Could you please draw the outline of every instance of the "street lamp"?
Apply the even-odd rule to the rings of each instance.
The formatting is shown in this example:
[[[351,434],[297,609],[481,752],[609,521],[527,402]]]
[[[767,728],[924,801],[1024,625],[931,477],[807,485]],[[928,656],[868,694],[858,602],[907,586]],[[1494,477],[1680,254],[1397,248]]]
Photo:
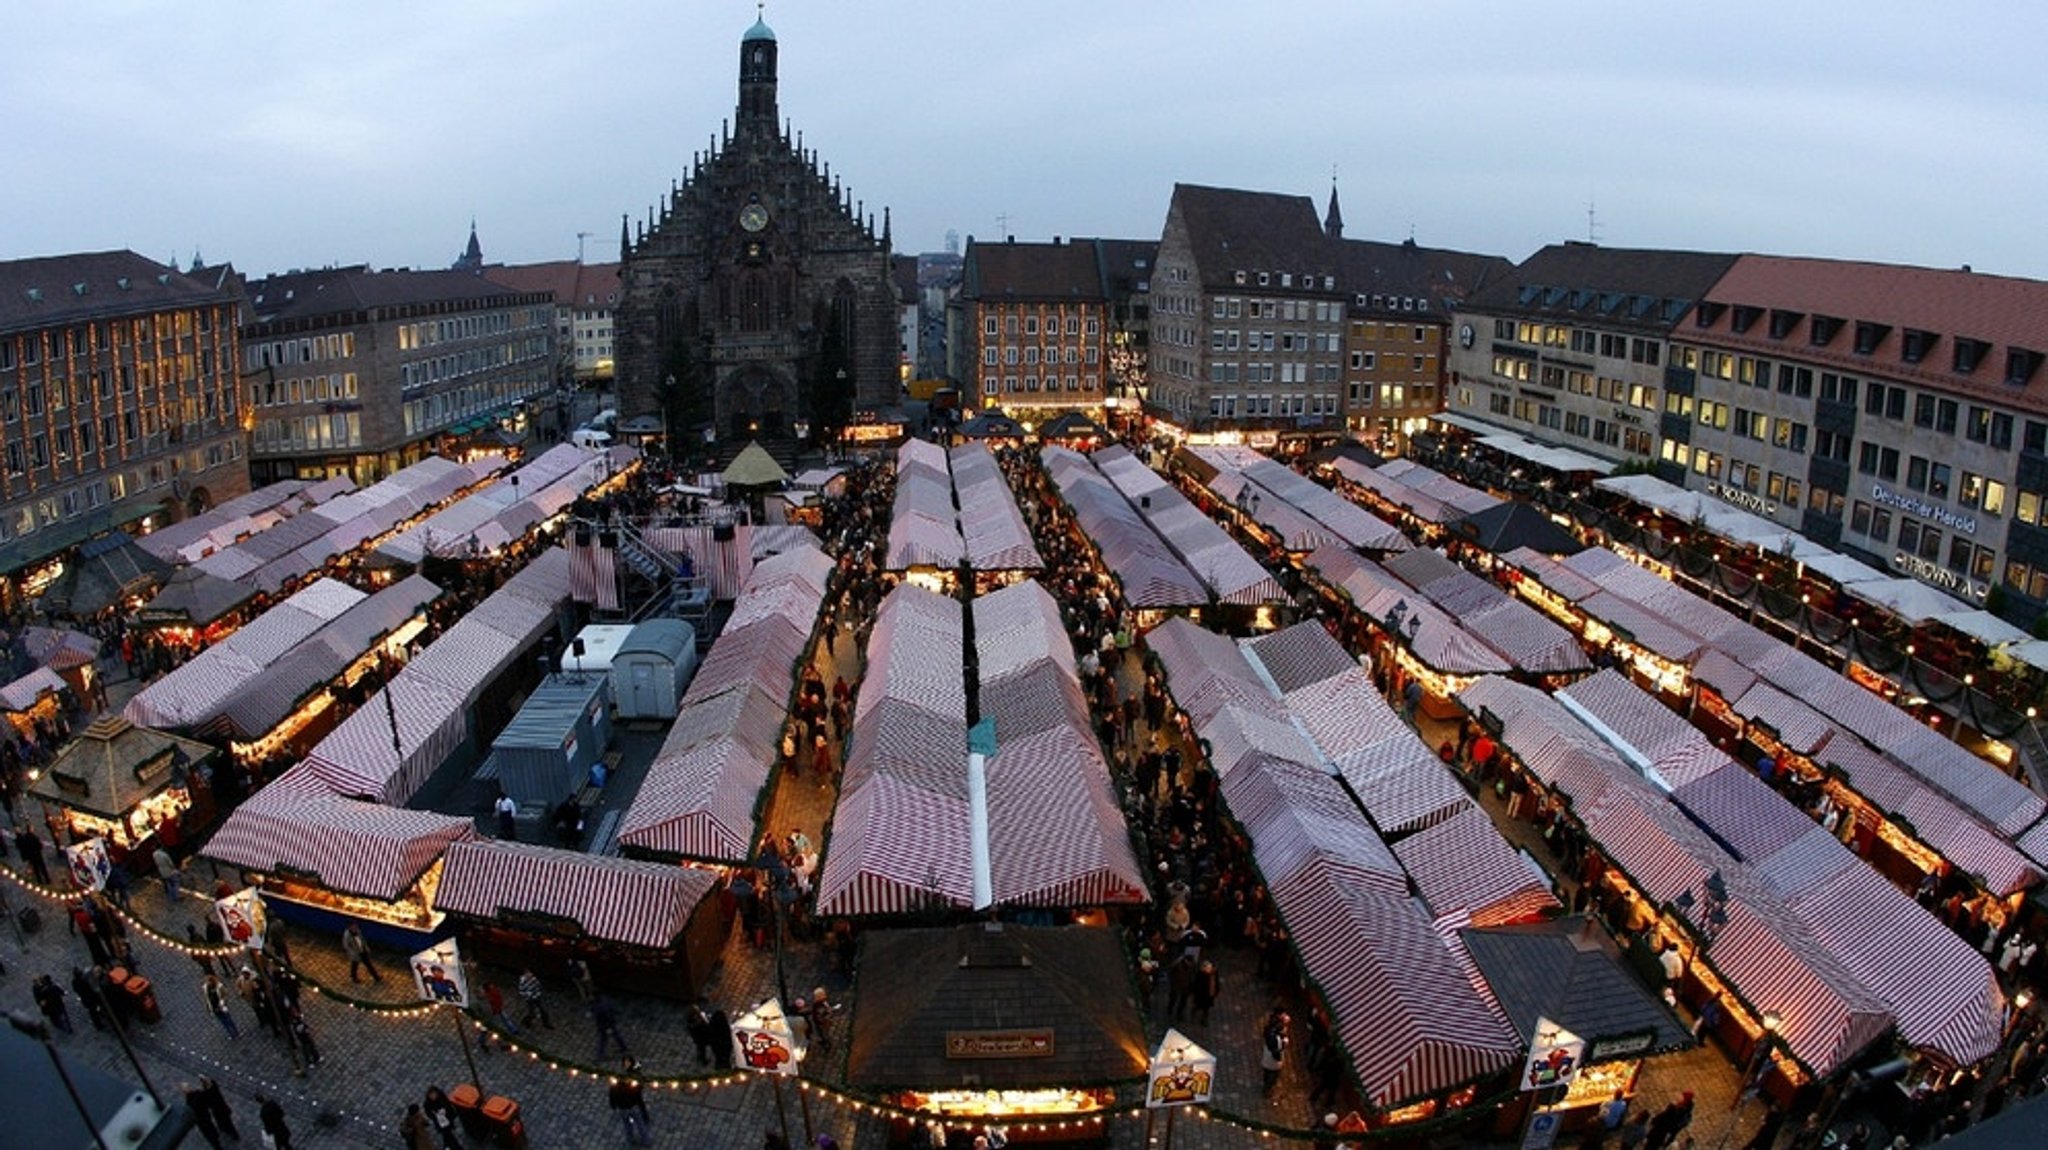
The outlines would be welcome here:
[[[674,374],[668,374],[664,381],[663,404],[663,442],[664,452],[674,456],[674,442],[672,438],[671,414],[675,401],[676,380]]]

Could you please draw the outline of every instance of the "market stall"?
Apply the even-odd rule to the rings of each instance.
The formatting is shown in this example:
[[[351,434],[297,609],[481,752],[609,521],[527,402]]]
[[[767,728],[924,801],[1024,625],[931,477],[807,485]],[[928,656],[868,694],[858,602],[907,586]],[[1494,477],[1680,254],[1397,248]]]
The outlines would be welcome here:
[[[243,869],[245,879],[260,890],[270,914],[325,933],[339,933],[351,920],[360,924],[367,939],[410,953],[423,948],[442,935],[443,915],[432,906],[448,845],[477,837],[472,820],[340,797],[303,763],[273,781],[235,811],[200,851],[204,856]]]
[[[226,701],[240,688],[263,675],[278,659],[368,597],[362,592],[336,580],[323,577],[137,692],[123,708],[122,715],[134,723],[169,729],[198,730],[217,720]]]
[[[103,836],[116,863],[165,842],[174,846],[211,822],[215,811],[207,765],[216,753],[210,746],[107,716],[95,721],[64,746],[29,788],[29,794],[57,811],[74,841]]]
[[[1461,930],[1460,940],[1518,1034],[1530,1034],[1541,1017],[1586,1040],[1582,1068],[1562,1099],[1547,1105],[1564,1113],[1564,1131],[1584,1130],[1596,1118],[1597,1107],[1617,1096],[1633,1101],[1644,1063],[1651,1058],[1692,1048],[1698,1042],[1668,1007],[1637,978],[1612,938],[1589,916],[1573,916],[1544,922]],[[1519,1119],[1518,1110],[1504,1110],[1503,1120]]]
[[[1137,511],[1085,456],[1065,448],[1047,447],[1040,452],[1044,465],[1072,512],[1079,528],[1121,590],[1125,603],[1136,611],[1139,630],[1149,628],[1170,612],[1190,609],[1197,612],[1210,601],[1208,589]]]
[[[718,962],[732,922],[721,895],[726,878],[722,871],[586,854],[518,842],[476,840],[449,845],[432,907],[453,917],[466,954],[509,967],[562,975],[570,958],[583,959],[595,980],[617,991],[696,1001]]]
[[[966,443],[949,452],[952,483],[958,503],[958,516],[967,562],[979,573],[994,573],[1009,581],[1041,569],[1044,565],[1006,479],[988,448],[980,443]]]
[[[43,738],[43,732],[38,728],[52,725],[68,709],[67,694],[71,686],[49,667],[39,666],[22,676],[0,687],[0,710],[20,738]]]
[[[951,928],[871,931],[863,933],[854,991],[861,1004],[850,1031],[846,1075],[849,1086],[879,1094],[893,1104],[971,1136],[992,1125],[1005,1129],[1010,1144],[1106,1146],[1109,1132],[1106,1111],[1114,1104],[1118,1087],[1144,1078],[1148,1063],[1142,1019],[1131,989],[1125,954],[1114,932],[1095,926],[1036,928],[1007,924],[976,924]]]

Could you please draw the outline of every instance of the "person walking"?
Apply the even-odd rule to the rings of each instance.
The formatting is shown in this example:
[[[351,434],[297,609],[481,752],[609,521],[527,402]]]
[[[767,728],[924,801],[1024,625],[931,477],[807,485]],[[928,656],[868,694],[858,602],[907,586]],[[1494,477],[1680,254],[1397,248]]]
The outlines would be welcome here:
[[[700,1067],[715,1062],[715,1048],[719,1040],[713,1029],[707,1001],[700,998],[690,1011],[687,1026],[688,1032],[696,1048],[697,1063]],[[726,1041],[731,1041],[728,1034]]]
[[[613,1081],[609,1089],[609,1106],[624,1127],[628,1144],[632,1146],[643,1147],[652,1145],[651,1118],[644,1099],[643,1087],[638,1077],[639,1065],[633,1057],[629,1055],[623,1059],[623,1075]]]
[[[597,1045],[594,1059],[601,1060],[605,1057],[609,1042],[615,1042],[621,1054],[630,1055],[629,1048],[618,1026],[617,1009],[608,996],[601,993],[590,1001],[589,1010],[596,1032]]]
[[[537,974],[529,967],[522,971],[516,985],[517,992],[525,1006],[521,1025],[531,1026],[536,1017],[540,1018],[543,1028],[552,1030],[553,1026],[544,1001],[544,988]]]
[[[342,946],[349,963],[349,975],[352,983],[359,983],[358,966],[367,970],[373,982],[381,984],[381,975],[371,960],[369,946],[361,931],[359,923],[351,921],[342,933]]]
[[[222,1150],[221,1132],[213,1113],[205,1104],[203,1091],[191,1082],[183,1082],[179,1088],[192,1119],[194,1127],[214,1150]]]
[[[437,1150],[438,1140],[419,1103],[409,1103],[399,1126],[400,1135],[404,1138],[407,1150]]]
[[[1192,992],[1198,967],[1196,959],[1184,951],[1172,964],[1168,971],[1168,1016],[1171,1021],[1179,1022],[1183,1017]]]
[[[32,997],[52,1026],[66,1035],[73,1033],[62,989],[49,974],[37,975],[32,984]]]
[[[1686,1090],[1654,1116],[1649,1124],[1647,1145],[1649,1150],[1661,1150],[1673,1144],[1691,1122],[1694,1110],[1694,1093]]]
[[[228,992],[217,976],[210,971],[205,976],[202,986],[202,991],[208,1008],[231,1040],[239,1039],[239,1029],[228,1005]]]
[[[283,1107],[275,1098],[268,1095],[259,1095],[259,1116],[261,1129],[268,1140],[271,1150],[292,1150],[292,1135]]]
[[[1262,1034],[1260,1061],[1263,1079],[1262,1093],[1270,1099],[1279,1082],[1287,1048],[1291,1040],[1288,1030],[1290,1017],[1285,1011],[1276,1009],[1269,1017]]]
[[[440,1137],[444,1150],[463,1150],[462,1144],[457,1136],[458,1119],[452,1103],[440,1086],[431,1086],[426,1090],[423,1102],[423,1111],[432,1127]]]
[[[46,887],[52,886],[43,842],[30,825],[23,824],[16,835],[16,849],[35,877],[37,884]]]
[[[519,1033],[520,1027],[510,1019],[502,989],[494,981],[486,980],[483,984],[483,991],[492,1022],[506,1035],[515,1035]],[[489,1050],[488,1044],[480,1040],[479,1045],[481,1050]]]
[[[201,1075],[196,1086],[186,1089],[186,1099],[196,1113],[203,1112],[209,1116],[216,1129],[230,1140],[240,1143],[241,1136],[235,1122],[232,1109],[218,1083],[209,1076]]]
[[[92,974],[82,968],[74,967],[71,982],[72,991],[87,1012],[89,1021],[95,1030],[106,1030],[108,1023],[108,1013],[99,993],[99,986]]]
[[[573,986],[582,1002],[587,1004],[593,1001],[596,994],[594,978],[586,961],[579,956],[572,956],[567,960],[566,968]]]
[[[287,1025],[289,1040],[297,1046],[308,1068],[316,1067],[322,1062],[322,1057],[313,1035],[301,1011],[294,1007],[290,1009]]]
[[[1191,993],[1191,1002],[1199,1024],[1206,1026],[1220,992],[1220,978],[1213,961],[1203,959],[1196,970]]]
[[[154,850],[152,857],[156,871],[165,891],[167,907],[175,909],[178,903],[181,892],[180,884],[182,871],[177,861],[167,848],[160,846]]]

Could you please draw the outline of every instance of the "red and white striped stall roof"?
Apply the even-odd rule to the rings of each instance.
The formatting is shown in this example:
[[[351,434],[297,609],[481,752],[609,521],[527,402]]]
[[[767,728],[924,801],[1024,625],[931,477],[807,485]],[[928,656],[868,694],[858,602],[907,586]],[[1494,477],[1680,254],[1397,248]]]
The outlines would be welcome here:
[[[1064,447],[1042,448],[1042,459],[1081,527],[1120,586],[1127,603],[1137,608],[1170,608],[1202,605],[1209,601],[1209,590],[1139,515],[1137,510],[1082,456]]]
[[[1397,733],[1376,743],[1355,749],[1335,759],[1335,766],[1384,833],[1399,834],[1435,825],[1470,808],[1473,802],[1436,754],[1430,751],[1411,733]]]
[[[815,908],[820,915],[884,915],[905,913],[937,906],[971,907],[973,880],[966,797],[939,794],[898,778],[877,774],[842,789],[817,887]],[[963,744],[960,774],[965,773]]]
[[[659,754],[677,754],[722,738],[736,738],[762,762],[772,761],[779,752],[780,735],[788,713],[787,695],[777,695],[772,688],[742,681],[714,693],[701,694],[680,704],[677,716],[664,739]]]
[[[1710,650],[1703,655],[1690,671],[1693,678],[1711,688],[1725,700],[1740,698],[1758,679],[1757,673],[1720,650]]]
[[[1793,1054],[1817,1076],[1827,1077],[1847,1064],[1892,1028],[1895,1019],[1884,1003],[1817,943],[1788,911],[1737,895],[1727,906],[1728,921],[1706,952],[1714,967],[1733,984],[1755,1012],[1775,1011],[1783,1020],[1778,1034]]]
[[[1935,1050],[1955,1065],[1968,1065],[1991,1054],[2001,1042],[2006,1003],[1991,963],[1946,925],[1854,856],[1854,865],[1840,867],[1827,881],[1785,890],[1791,909],[1825,947],[1893,1010],[1902,1036],[1914,1047]]]
[[[395,805],[406,803],[467,736],[466,701],[445,688],[419,677],[400,674],[314,746],[305,763],[338,794],[363,797]]]
[[[1580,602],[1579,607],[1587,615],[1627,634],[1632,642],[1670,661],[1689,664],[1699,655],[1704,643],[1695,636],[1669,624],[1660,617],[1610,591],[1603,590]]]
[[[1443,524],[1462,517],[1466,513],[1446,504],[1441,500],[1410,487],[1355,460],[1340,457],[1331,461],[1330,466],[1345,480],[1391,506],[1402,509],[1424,521]]]
[[[700,903],[718,886],[718,877],[712,871],[561,850],[543,845],[496,841],[454,843],[448,849],[434,900],[435,909],[491,920],[502,912],[531,912],[570,919],[580,924],[587,936],[602,941],[656,949],[672,947]]]
[[[1308,620],[1269,634],[1243,641],[1242,645],[1251,659],[1259,664],[1282,696],[1342,675],[1359,675],[1360,663],[1318,621]]]
[[[1395,552],[1408,550],[1412,545],[1399,529],[1339,495],[1276,461],[1253,452],[1245,460],[1242,469],[1247,478],[1323,523],[1346,545],[1369,550]]]
[[[1333,1014],[1337,1036],[1349,1053],[1370,1104],[1384,1108],[1442,1092],[1502,1070],[1520,1058],[1521,1043],[1497,1008],[1478,992],[1415,903],[1316,875],[1297,883],[1272,887],[1273,899],[1295,943],[1308,978],[1321,991]]]
[[[362,592],[330,578],[318,580],[140,691],[124,707],[121,715],[135,725],[169,729],[197,727],[213,720],[236,690],[260,674],[265,667],[367,596]]]
[[[1381,891],[1394,899],[1406,896],[1409,880],[1400,862],[1374,831],[1336,780],[1314,768],[1262,757],[1222,781],[1222,790],[1231,814],[1250,837],[1260,872],[1270,887],[1293,879],[1310,869],[1340,872],[1349,883]]]
[[[1150,897],[1095,736],[1084,724],[1055,727],[1027,737],[1002,740],[1002,718],[997,714],[998,751],[986,764],[990,871],[993,895],[999,904],[1064,908],[1145,903]]]
[[[1397,480],[1407,486],[1439,500],[1466,516],[1499,505],[1503,500],[1486,492],[1464,484],[1411,459],[1397,458],[1383,463],[1377,470],[1383,475]]]
[[[1143,642],[1160,661],[1177,704],[1198,727],[1206,725],[1225,705],[1278,714],[1273,698],[1240,647],[1229,638],[1207,630],[1182,617],[1169,620],[1145,634]]]
[[[315,793],[301,781],[287,781],[307,767],[295,767],[236,810],[213,835],[201,853],[220,862],[267,873],[282,869],[317,875],[321,885],[337,892],[392,901],[418,881],[450,844],[477,837],[471,820]]]
[[[1359,749],[1377,744],[1398,733],[1414,734],[1396,714],[1372,681],[1367,671],[1354,663],[1348,671],[1285,692],[1284,701],[1287,711],[1328,758],[1337,759]]]
[[[1245,606],[1286,600],[1286,595],[1276,579],[1212,518],[1196,507],[1172,485],[1126,449],[1118,446],[1097,450],[1090,458],[1146,521],[1213,594],[1218,602]]]
[[[984,680],[997,680],[1040,661],[1051,660],[1068,676],[1078,680],[1073,647],[1057,604],[1037,581],[1024,581],[975,598],[973,605],[979,673]]]
[[[774,762],[734,735],[722,735],[675,753],[662,752],[654,759],[639,790],[619,821],[619,844],[653,853],[718,862],[743,863],[752,858],[756,803]]]
[[[1804,839],[1816,826],[1814,821],[1747,769],[1728,759],[1720,769],[1703,774],[1672,790],[1671,799],[1709,830],[1742,860],[1767,871],[1774,856]]]
[[[1746,720],[1763,722],[1777,732],[1778,741],[1795,753],[1808,756],[1832,733],[1833,725],[1804,702],[1789,695],[1764,682],[1756,682],[1738,699],[1731,701],[1731,709]]]
[[[950,454],[952,481],[959,503],[958,517],[969,561],[978,570],[997,571],[1038,570],[1044,565],[1015,499],[995,459],[984,443],[970,442],[954,448]]]
[[[1560,692],[1650,764],[1665,786],[1675,788],[1730,764],[1733,760],[1698,729],[1616,669],[1607,669],[1580,681]]]
[[[1598,581],[1567,567],[1552,557],[1524,546],[1505,553],[1501,558],[1548,589],[1551,593],[1569,602],[1577,603],[1599,592],[1602,588]]]
[[[1546,881],[1533,864],[1506,842],[1485,810],[1469,807],[1445,821],[1401,839],[1391,848],[1412,877],[1421,896],[1435,915],[1462,913],[1473,926],[1491,926],[1533,920],[1560,908]]]

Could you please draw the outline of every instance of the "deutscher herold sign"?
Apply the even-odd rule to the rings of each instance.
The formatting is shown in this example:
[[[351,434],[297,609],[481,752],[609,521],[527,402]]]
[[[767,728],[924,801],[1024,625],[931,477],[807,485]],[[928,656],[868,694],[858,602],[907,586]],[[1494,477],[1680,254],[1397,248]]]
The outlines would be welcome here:
[[[958,1059],[993,1059],[1051,1057],[1054,1052],[1054,1031],[1050,1029],[1019,1029],[979,1031],[949,1031],[945,1033],[945,1057]]]

